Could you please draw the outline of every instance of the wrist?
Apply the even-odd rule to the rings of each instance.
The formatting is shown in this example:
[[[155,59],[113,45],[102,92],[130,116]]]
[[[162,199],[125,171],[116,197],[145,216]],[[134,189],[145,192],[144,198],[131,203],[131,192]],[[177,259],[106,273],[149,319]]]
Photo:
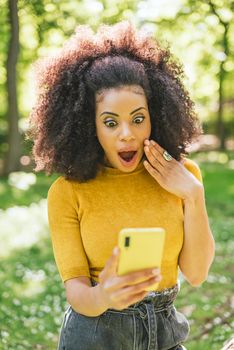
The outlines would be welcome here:
[[[102,291],[100,287],[100,284],[99,284],[94,287],[92,287],[93,300],[95,304],[96,304],[98,309],[98,313],[101,314],[105,312],[109,307],[105,299]]]
[[[190,192],[186,194],[186,195],[183,199],[184,204],[195,204],[199,201],[204,199],[204,189],[202,185],[203,184],[199,184],[201,183],[197,184],[192,188]]]

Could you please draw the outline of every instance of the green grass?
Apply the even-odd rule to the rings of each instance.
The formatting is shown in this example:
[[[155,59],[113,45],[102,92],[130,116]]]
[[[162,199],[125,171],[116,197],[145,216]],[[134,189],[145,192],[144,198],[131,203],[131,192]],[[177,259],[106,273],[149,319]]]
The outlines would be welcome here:
[[[59,330],[66,305],[64,289],[55,265],[47,226],[43,220],[39,222],[35,207],[29,206],[28,214],[31,224],[35,221],[46,232],[38,242],[28,247],[18,248],[13,245],[7,256],[1,261],[0,278],[0,350],[21,350],[32,349],[51,350],[56,348]],[[234,234],[234,174],[230,154],[223,164],[218,157],[216,162],[212,162],[203,154],[198,154],[196,157],[201,166],[206,192],[207,205],[211,226],[216,242],[216,255],[208,279],[201,287],[196,288],[190,287],[186,281],[182,283],[181,290],[176,302],[177,309],[185,313],[190,322],[191,330],[189,338],[185,345],[188,350],[220,350],[225,340],[231,337],[234,324],[233,304],[234,286],[233,242]],[[28,206],[33,202],[38,202],[41,198],[45,198],[50,185],[56,177],[47,177],[39,174],[35,185],[24,191],[15,189],[7,183],[7,179],[0,180],[1,205],[3,209],[13,205],[24,205]],[[19,231],[17,226],[11,233],[12,243]],[[1,229],[0,235],[1,241],[4,241],[4,233]],[[38,211],[42,210],[38,204]],[[24,229],[27,230],[27,223]]]
[[[16,251],[3,262],[0,273],[0,313],[1,335],[0,350],[12,350],[41,349],[51,350],[56,348],[57,337],[63,314],[65,307],[65,294],[53,260],[51,247],[49,240],[44,239],[29,249],[23,249]]]
[[[196,159],[200,164],[202,172],[206,195],[207,209],[213,234],[216,242],[216,251],[215,258],[210,271],[208,280],[200,287],[196,288],[191,287],[187,282],[183,282],[180,294],[176,301],[177,308],[186,314],[190,322],[191,328],[189,339],[185,344],[188,350],[220,350],[225,340],[233,336],[234,316],[233,302],[234,288],[234,261],[233,257],[234,245],[234,184],[233,153],[229,153],[226,162],[209,162],[207,156],[203,153],[196,155]],[[217,159],[222,159],[217,152]]]

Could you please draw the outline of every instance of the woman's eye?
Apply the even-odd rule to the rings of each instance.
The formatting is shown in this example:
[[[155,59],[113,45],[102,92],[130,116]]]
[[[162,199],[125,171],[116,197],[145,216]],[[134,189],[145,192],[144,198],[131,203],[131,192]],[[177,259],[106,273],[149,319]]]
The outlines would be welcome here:
[[[108,127],[112,127],[116,126],[116,122],[112,120],[108,120],[110,121],[105,121],[104,124]]]
[[[135,124],[139,124],[142,123],[145,118],[146,117],[141,116],[139,116],[134,119],[134,121],[137,123]]]
[[[112,128],[116,126],[117,126],[117,122],[113,120],[107,120],[105,121],[104,122],[104,123],[107,127]],[[144,116],[140,116],[136,117],[133,121],[134,123],[138,124],[142,123],[145,118]]]

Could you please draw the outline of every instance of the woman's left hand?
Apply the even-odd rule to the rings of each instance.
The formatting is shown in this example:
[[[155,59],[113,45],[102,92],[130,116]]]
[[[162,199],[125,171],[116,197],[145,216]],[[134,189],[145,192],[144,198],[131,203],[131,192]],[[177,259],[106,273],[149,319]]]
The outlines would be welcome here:
[[[162,187],[169,192],[183,199],[184,200],[194,198],[199,191],[203,188],[202,184],[198,181],[194,175],[185,168],[183,164],[185,160],[178,161],[172,157],[171,160],[166,160],[163,155],[164,151],[165,151],[159,144],[152,140],[144,140],[144,150],[147,158],[144,162],[144,166],[149,173],[159,184]]]

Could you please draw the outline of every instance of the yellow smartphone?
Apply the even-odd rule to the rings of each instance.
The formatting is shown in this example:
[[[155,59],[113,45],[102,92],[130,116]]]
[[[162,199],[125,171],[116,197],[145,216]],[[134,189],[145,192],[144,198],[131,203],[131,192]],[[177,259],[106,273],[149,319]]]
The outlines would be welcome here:
[[[165,229],[158,227],[154,227],[152,228],[126,228],[122,229],[119,233],[118,240],[118,246],[120,249],[120,255],[119,262],[117,270],[117,275],[124,275],[128,273],[145,269],[158,267],[160,268],[162,259],[164,246],[165,236]],[[159,283],[156,283],[146,289],[146,291],[151,291],[157,289]]]

